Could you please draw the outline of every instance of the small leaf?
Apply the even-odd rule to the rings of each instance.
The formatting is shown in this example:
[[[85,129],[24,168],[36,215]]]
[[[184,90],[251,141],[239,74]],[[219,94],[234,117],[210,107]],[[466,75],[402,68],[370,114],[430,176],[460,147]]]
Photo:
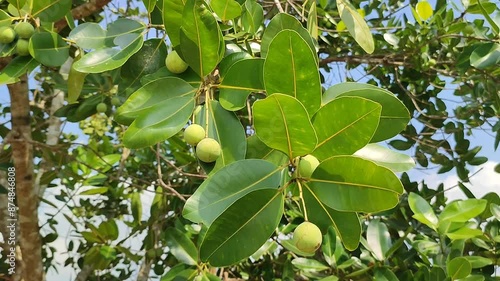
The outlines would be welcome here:
[[[472,268],[470,263],[466,258],[462,257],[457,257],[447,263],[447,272],[449,277],[453,280],[464,278],[468,276],[471,272]]]
[[[30,72],[40,64],[33,58],[29,56],[18,56],[13,59],[10,62],[5,68],[3,68],[0,74],[0,84],[8,84],[15,83],[19,81],[18,77],[28,72]]]
[[[388,230],[387,226],[382,222],[381,223],[379,219],[375,219],[370,221],[368,225],[366,237],[369,248],[372,252],[377,260],[382,261],[386,260],[386,254],[391,247],[392,246],[391,237]]]
[[[241,17],[243,30],[251,34],[255,34],[260,27],[264,19],[264,12],[262,6],[255,0],[246,0],[243,7],[244,9]]]
[[[496,204],[492,203],[490,205],[490,210],[493,215],[494,215],[497,220],[500,220],[500,206]]]
[[[362,16],[358,12],[354,6],[347,0],[337,0],[337,7],[342,20],[347,28],[349,32],[360,46],[369,54],[373,53],[375,47],[373,37],[367,24]]]
[[[470,56],[470,65],[479,69],[485,69],[491,66],[496,65],[500,62],[500,44],[496,43],[485,43],[480,45],[474,49]]]
[[[89,74],[80,72],[74,69],[73,64],[74,66],[74,62],[78,59],[75,59],[72,64],[69,73],[67,82],[68,86],[68,101],[71,105],[71,103],[76,103],[82,91],[85,82],[85,78]]]
[[[88,195],[103,194],[107,192],[108,191],[108,187],[97,187],[99,188],[95,188],[84,191],[78,194],[81,195]]]
[[[134,192],[131,196],[131,207],[132,215],[136,223],[141,224],[142,216],[142,203],[141,199],[140,194],[139,192]]]
[[[487,204],[487,200],[475,199],[468,199],[466,200],[460,200],[452,202],[446,206],[442,212],[439,216],[440,224],[442,221],[461,222],[465,222],[481,214],[485,209]]]
[[[314,259],[300,258],[296,258],[292,260],[292,264],[297,268],[301,270],[312,271],[321,271],[329,269],[330,267]]]
[[[239,3],[233,0],[211,0],[210,4],[215,13],[219,16],[222,21],[225,21],[233,19],[241,15],[242,9]]]
[[[438,219],[429,203],[419,195],[415,193],[411,192],[409,195],[408,200],[409,205],[414,214],[413,217],[414,218],[430,227],[436,231],[438,224]]]
[[[196,265],[198,257],[198,252],[194,243],[190,240],[186,234],[176,228],[170,227],[165,230],[164,232],[166,243],[169,248],[171,253],[175,256],[177,260],[185,264],[192,265]]]

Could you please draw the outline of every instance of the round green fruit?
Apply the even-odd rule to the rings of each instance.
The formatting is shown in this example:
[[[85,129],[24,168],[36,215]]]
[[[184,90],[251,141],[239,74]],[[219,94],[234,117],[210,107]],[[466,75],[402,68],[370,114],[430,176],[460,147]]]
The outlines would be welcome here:
[[[13,42],[16,37],[16,33],[13,28],[9,27],[0,27],[0,43],[7,44]]]
[[[16,51],[19,56],[26,56],[30,55],[29,50],[29,41],[25,39],[19,39],[16,44]]]
[[[120,99],[117,97],[113,97],[111,100],[111,104],[115,106],[119,106],[121,103]]]
[[[436,60],[431,58],[432,59],[429,59],[428,63],[430,66],[434,66],[438,63],[437,62]]]
[[[100,103],[98,104],[97,104],[96,108],[97,112],[102,113],[106,112],[107,110],[107,105],[104,103]]]
[[[35,30],[33,26],[30,23],[26,22],[19,22],[14,28],[15,32],[19,35],[19,37],[24,39],[28,39],[34,34]]]
[[[204,138],[197,144],[196,149],[196,154],[199,159],[204,162],[209,163],[213,162],[220,156],[221,152],[221,148],[219,143],[215,140],[211,138]]]
[[[315,170],[319,164],[319,162],[317,158],[311,155],[307,155],[305,156],[300,158],[298,166],[298,169],[300,177],[306,178],[310,178]]]
[[[301,251],[307,253],[313,253],[321,246],[322,240],[322,235],[320,230],[315,224],[308,222],[304,222],[298,226],[295,230],[293,234],[292,243]]]
[[[199,142],[205,138],[205,133],[206,135],[205,129],[201,126],[197,124],[191,124],[185,129],[184,134],[184,138],[187,143],[193,146],[196,146]]]
[[[165,62],[168,70],[173,73],[178,74],[182,73],[187,70],[188,66],[188,64],[182,60],[182,58],[178,55],[176,51],[172,51],[167,55],[166,60]]]

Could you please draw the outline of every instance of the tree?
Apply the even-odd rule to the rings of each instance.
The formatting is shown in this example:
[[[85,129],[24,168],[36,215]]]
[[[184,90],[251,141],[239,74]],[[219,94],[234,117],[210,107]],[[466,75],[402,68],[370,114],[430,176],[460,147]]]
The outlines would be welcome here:
[[[2,225],[3,237],[15,236],[15,280],[42,280],[60,251],[49,244],[58,238],[59,212],[71,225],[74,238],[69,241],[66,265],[78,268],[77,280],[147,280],[149,276],[162,276],[162,280],[196,280],[240,278],[258,279],[389,280],[490,280],[498,263],[498,195],[492,193],[478,200],[465,185],[469,178],[468,165],[479,165],[489,160],[472,147],[465,134],[473,128],[490,126],[496,149],[500,140],[498,73],[496,66],[499,59],[498,27],[492,15],[499,7],[484,0],[457,9],[440,0],[433,6],[424,1],[400,7],[397,1],[367,2],[329,1],[309,2],[188,0],[130,1],[68,1],[28,0],[3,2],[0,17],[1,82],[8,85],[11,104],[4,111],[12,126],[2,125],[2,159],[7,172],[2,184],[8,192],[0,200],[20,207],[17,214],[2,206],[2,218],[18,217],[17,233]],[[404,172],[416,166],[412,158],[377,144],[387,140],[395,150],[414,149],[416,163],[427,168],[429,160],[440,167],[440,174],[456,168],[460,187],[470,199],[447,203],[442,185],[434,189],[412,181]],[[314,251],[290,238],[294,229],[305,220],[317,225],[324,236],[320,250]],[[466,105],[456,107],[451,117],[441,92],[449,79],[460,84],[454,95],[465,97]],[[360,70],[364,74],[333,85],[325,82],[339,61],[344,68]],[[67,122],[78,122],[88,141],[84,144],[76,141],[78,136],[62,131],[60,117]],[[189,124],[199,124],[205,133],[193,142],[197,147],[186,144],[182,130]],[[54,207],[40,231],[38,209],[42,201]],[[147,218],[141,195],[147,192],[155,193]],[[55,185],[63,186],[52,203],[44,192]],[[127,245],[129,240],[144,236],[140,250]],[[109,24],[103,23],[99,12],[109,4]],[[29,89],[27,73],[35,73],[36,88]],[[2,257],[9,261],[10,246],[4,242]],[[34,27],[35,32],[18,27],[20,21]],[[412,11],[411,21],[399,11]],[[469,14],[478,15],[472,23],[468,21]]]

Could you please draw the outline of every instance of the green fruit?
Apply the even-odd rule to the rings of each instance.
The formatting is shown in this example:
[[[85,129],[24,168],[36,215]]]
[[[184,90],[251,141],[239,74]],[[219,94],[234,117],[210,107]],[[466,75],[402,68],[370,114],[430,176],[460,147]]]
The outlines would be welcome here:
[[[437,62],[436,60],[431,58],[432,59],[429,59],[428,63],[430,66],[434,66],[438,63]]]
[[[16,44],[16,51],[19,56],[26,56],[30,55],[29,50],[29,41],[24,39],[19,39]]]
[[[120,99],[117,97],[113,97],[111,100],[111,104],[115,106],[119,106],[121,103]]]
[[[7,44],[13,42],[16,37],[16,32],[10,27],[0,27],[0,43]]]
[[[320,230],[315,224],[308,222],[304,222],[298,226],[295,230],[293,234],[292,243],[301,251],[308,253],[313,253],[321,246],[322,240],[322,235]]]
[[[319,162],[317,158],[311,155],[307,155],[305,156],[300,158],[298,166],[298,169],[300,177],[306,178],[310,178],[315,170],[319,164]]]
[[[35,30],[33,26],[30,23],[26,22],[19,22],[14,28],[15,32],[19,35],[19,37],[24,39],[28,39],[34,34]]]
[[[204,138],[197,144],[196,149],[196,154],[199,159],[204,162],[209,163],[213,162],[220,156],[221,152],[221,148],[219,143],[215,140],[211,138]]]
[[[101,102],[102,103],[97,104],[96,108],[97,112],[102,113],[106,112],[107,110],[107,106],[106,104]]]
[[[184,132],[184,138],[187,143],[193,146],[197,145],[201,140],[205,138],[206,133],[203,127],[197,124],[192,124],[187,127]]]
[[[180,56],[178,55],[176,51],[172,51],[167,55],[166,60],[165,62],[168,70],[173,73],[178,74],[182,73],[187,70],[188,66],[188,64],[182,60]]]

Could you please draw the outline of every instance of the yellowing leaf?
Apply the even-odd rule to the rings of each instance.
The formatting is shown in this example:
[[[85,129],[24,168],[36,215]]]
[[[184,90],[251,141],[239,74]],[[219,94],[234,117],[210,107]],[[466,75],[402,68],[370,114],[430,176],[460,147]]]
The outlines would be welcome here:
[[[416,11],[421,20],[425,21],[426,20],[430,18],[433,14],[433,9],[430,3],[426,1],[422,1],[416,4]]]

